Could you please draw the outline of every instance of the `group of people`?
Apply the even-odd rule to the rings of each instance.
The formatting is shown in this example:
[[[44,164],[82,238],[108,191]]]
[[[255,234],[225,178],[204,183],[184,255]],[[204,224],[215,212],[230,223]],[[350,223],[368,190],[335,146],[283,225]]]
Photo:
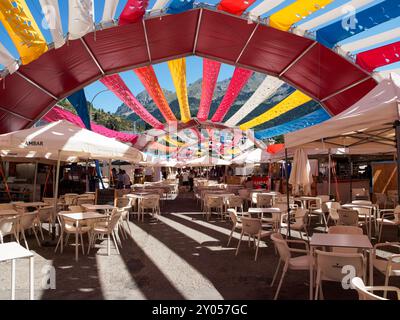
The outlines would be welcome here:
[[[112,170],[112,175],[114,182],[115,185],[117,189],[130,189],[132,184],[130,177],[126,172],[125,170],[119,169],[118,173],[117,171],[114,167]]]

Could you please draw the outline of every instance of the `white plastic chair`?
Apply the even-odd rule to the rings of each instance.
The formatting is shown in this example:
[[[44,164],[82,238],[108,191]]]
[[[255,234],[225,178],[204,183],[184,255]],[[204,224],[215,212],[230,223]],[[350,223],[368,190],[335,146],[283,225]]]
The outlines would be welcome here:
[[[243,199],[239,196],[230,196],[227,200],[227,208],[232,208],[238,210],[240,209],[241,212],[243,212]]]
[[[281,277],[277,288],[274,296],[274,300],[277,300],[284,278],[288,270],[297,270],[301,271],[310,270],[313,262],[313,259],[310,254],[309,247],[307,242],[303,240],[285,240],[280,233],[273,233],[271,236],[271,240],[272,240],[279,255],[279,261],[271,283],[269,287],[273,287],[279,271],[280,266],[283,262],[283,269]],[[297,244],[303,244],[305,247],[305,249],[290,248],[288,244],[290,243]],[[295,257],[292,257],[292,253],[302,253],[303,255]],[[312,290],[311,285],[309,289],[310,301],[312,298]]]
[[[254,243],[256,247],[255,257],[254,260],[256,261],[257,259],[259,246],[261,238],[265,238],[273,233],[272,231],[263,231],[262,226],[261,219],[245,217],[241,217],[242,228],[241,233],[238,245],[236,251],[235,255],[237,256],[239,251],[240,246],[243,235],[248,235],[250,239],[250,237],[257,238],[257,242]],[[249,245],[250,247],[250,241],[248,241]]]
[[[390,277],[396,276],[400,276],[400,253],[398,254],[393,253],[388,255],[385,259],[378,258],[377,253],[377,248],[388,247],[394,248],[399,251],[400,246],[400,242],[388,242],[386,243],[379,243],[374,246],[372,262],[375,269],[377,270],[385,276],[385,281],[384,286],[388,286],[389,281]],[[384,294],[384,298],[386,298],[386,291]],[[373,285],[373,283],[370,284]]]
[[[224,205],[223,198],[221,197],[215,197],[208,195],[206,201],[205,205],[206,213],[207,220],[208,222],[213,212],[213,208],[217,210],[217,214],[220,215],[221,219],[225,218],[224,217],[223,210]]]
[[[378,242],[380,242],[383,228],[383,226],[400,226],[400,207],[399,205],[395,207],[397,208],[391,209],[386,209],[380,210],[380,218],[377,218],[378,228],[379,231]],[[391,218],[393,219],[388,219]]]
[[[389,300],[385,298],[377,295],[372,292],[377,291],[385,291],[383,292],[391,291],[396,292],[397,296],[397,300],[400,300],[400,289],[396,287],[390,286],[365,286],[364,282],[361,278],[357,277],[353,277],[355,278],[352,278],[351,283],[354,289],[358,292],[359,300]]]
[[[290,223],[290,231],[294,230],[299,232],[301,239],[303,239],[302,231],[304,231],[308,240],[309,240],[309,238],[307,228],[308,209],[303,208],[299,208],[294,210],[289,214],[290,217],[290,221],[289,222],[288,215],[288,214],[282,215],[282,221],[287,220],[281,224],[281,226],[286,228],[286,237],[290,237],[288,223]]]
[[[331,219],[336,225],[340,217],[339,216],[337,210],[341,209],[341,205],[339,202],[329,201],[330,202],[326,202],[325,205],[329,213],[328,215],[327,222],[328,226],[330,221]]]
[[[17,230],[18,218],[14,216],[15,217],[9,217],[0,219],[0,242],[4,244],[4,237],[8,235],[13,235],[16,240],[19,244],[19,240],[17,234]]]
[[[339,217],[338,220],[337,225],[357,226],[358,226],[359,216],[359,215],[358,211],[354,210],[343,209],[339,209],[338,211],[337,209],[338,217]]]
[[[344,274],[342,273],[343,267],[348,266],[352,266],[355,272],[355,276],[362,277],[365,281],[366,273],[366,260],[362,253],[348,253],[328,252],[319,250],[315,250],[317,262],[316,290],[315,295],[315,301],[319,297],[323,299],[322,285],[322,281],[327,281],[342,282]]]
[[[242,223],[240,222],[235,209],[228,209],[228,212],[233,225],[232,224],[232,228],[227,245],[228,246],[229,246],[231,239],[233,235],[233,232],[237,229],[242,230]]]
[[[35,211],[33,212],[27,212],[19,216],[18,235],[18,237],[21,233],[24,240],[24,241],[26,249],[29,250],[29,247],[26,239],[25,230],[27,230],[31,229],[33,232],[39,247],[41,246],[39,239],[36,232],[36,227],[35,225],[37,221],[38,217],[38,213],[39,212]]]

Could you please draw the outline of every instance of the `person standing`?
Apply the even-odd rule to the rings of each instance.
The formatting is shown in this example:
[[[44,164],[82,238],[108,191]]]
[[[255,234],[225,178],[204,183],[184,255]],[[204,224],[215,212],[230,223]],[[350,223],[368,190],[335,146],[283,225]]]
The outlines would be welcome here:
[[[194,181],[194,174],[193,170],[191,170],[188,177],[189,181],[189,184],[190,188],[189,192],[192,192],[193,191]]]
[[[125,172],[127,171],[123,170],[123,184],[125,189],[130,189],[131,185],[131,181],[130,176]]]
[[[182,182],[183,186],[188,186],[189,184],[189,175],[187,171],[185,169],[182,173]]]
[[[124,184],[123,171],[124,170],[120,169],[119,168],[118,177],[117,189],[122,189],[124,188]]]

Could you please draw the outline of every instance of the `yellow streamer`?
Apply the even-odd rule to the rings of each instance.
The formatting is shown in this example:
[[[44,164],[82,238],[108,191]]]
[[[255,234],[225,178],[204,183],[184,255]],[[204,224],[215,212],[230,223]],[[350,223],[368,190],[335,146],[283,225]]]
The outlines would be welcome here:
[[[277,29],[285,31],[289,30],[292,25],[297,22],[303,19],[314,12],[321,9],[325,6],[334,0],[299,0],[279,11],[271,15],[269,22],[270,26]]]
[[[180,142],[174,139],[173,140],[170,136],[166,136],[162,138],[164,139],[164,140],[170,144],[174,145],[172,146],[182,147],[186,145],[186,143]]]
[[[279,103],[264,113],[253,119],[241,125],[239,129],[246,130],[262,124],[275,118],[303,104],[312,100],[313,99],[299,91],[296,91]]]
[[[179,59],[173,60],[168,62],[168,66],[171,74],[176,91],[177,96],[180,108],[181,117],[181,121],[185,123],[186,122],[190,121],[191,117],[189,103],[188,98],[186,78],[186,61],[184,57]]]
[[[27,64],[35,60],[48,50],[47,44],[30,11],[25,1],[26,0],[0,0],[0,19],[19,53],[21,58],[22,64]]]

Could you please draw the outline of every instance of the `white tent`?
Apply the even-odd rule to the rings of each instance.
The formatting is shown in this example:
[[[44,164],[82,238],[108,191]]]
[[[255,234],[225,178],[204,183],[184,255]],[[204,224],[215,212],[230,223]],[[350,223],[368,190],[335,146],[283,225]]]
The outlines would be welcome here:
[[[55,192],[55,197],[58,197],[58,188],[60,165],[61,160],[69,160],[81,158],[87,159],[112,160],[125,160],[130,162],[137,163],[143,160],[142,153],[138,150],[120,142],[77,126],[66,121],[62,120],[45,125],[0,135],[0,149],[1,155],[21,157],[36,158],[57,159],[56,185]]]
[[[200,166],[209,166],[226,165],[230,165],[231,163],[232,162],[221,159],[211,157],[207,156],[203,156],[203,157],[196,158],[188,161],[185,163],[185,166],[189,167]]]
[[[0,146],[1,154],[5,156],[18,156],[34,158],[58,159],[58,154],[60,151],[61,160],[74,159],[72,158],[115,160],[124,160],[136,163],[142,160],[143,157],[140,151],[125,144],[115,140],[82,128],[63,120],[41,126],[0,135]]]
[[[257,148],[249,151],[247,151],[234,158],[232,161],[233,164],[250,164],[263,163],[268,162],[269,159],[270,161],[271,156],[269,153],[259,148]]]
[[[285,135],[285,144],[288,149],[299,147],[316,150],[325,150],[332,149],[334,153],[342,151],[345,153],[356,154],[379,153],[391,153],[396,151],[396,142],[395,144],[393,125],[395,121],[400,119],[399,109],[400,107],[400,76],[396,74],[392,74],[389,80],[384,80],[359,101],[343,112],[320,124],[313,126],[291,133]]]

